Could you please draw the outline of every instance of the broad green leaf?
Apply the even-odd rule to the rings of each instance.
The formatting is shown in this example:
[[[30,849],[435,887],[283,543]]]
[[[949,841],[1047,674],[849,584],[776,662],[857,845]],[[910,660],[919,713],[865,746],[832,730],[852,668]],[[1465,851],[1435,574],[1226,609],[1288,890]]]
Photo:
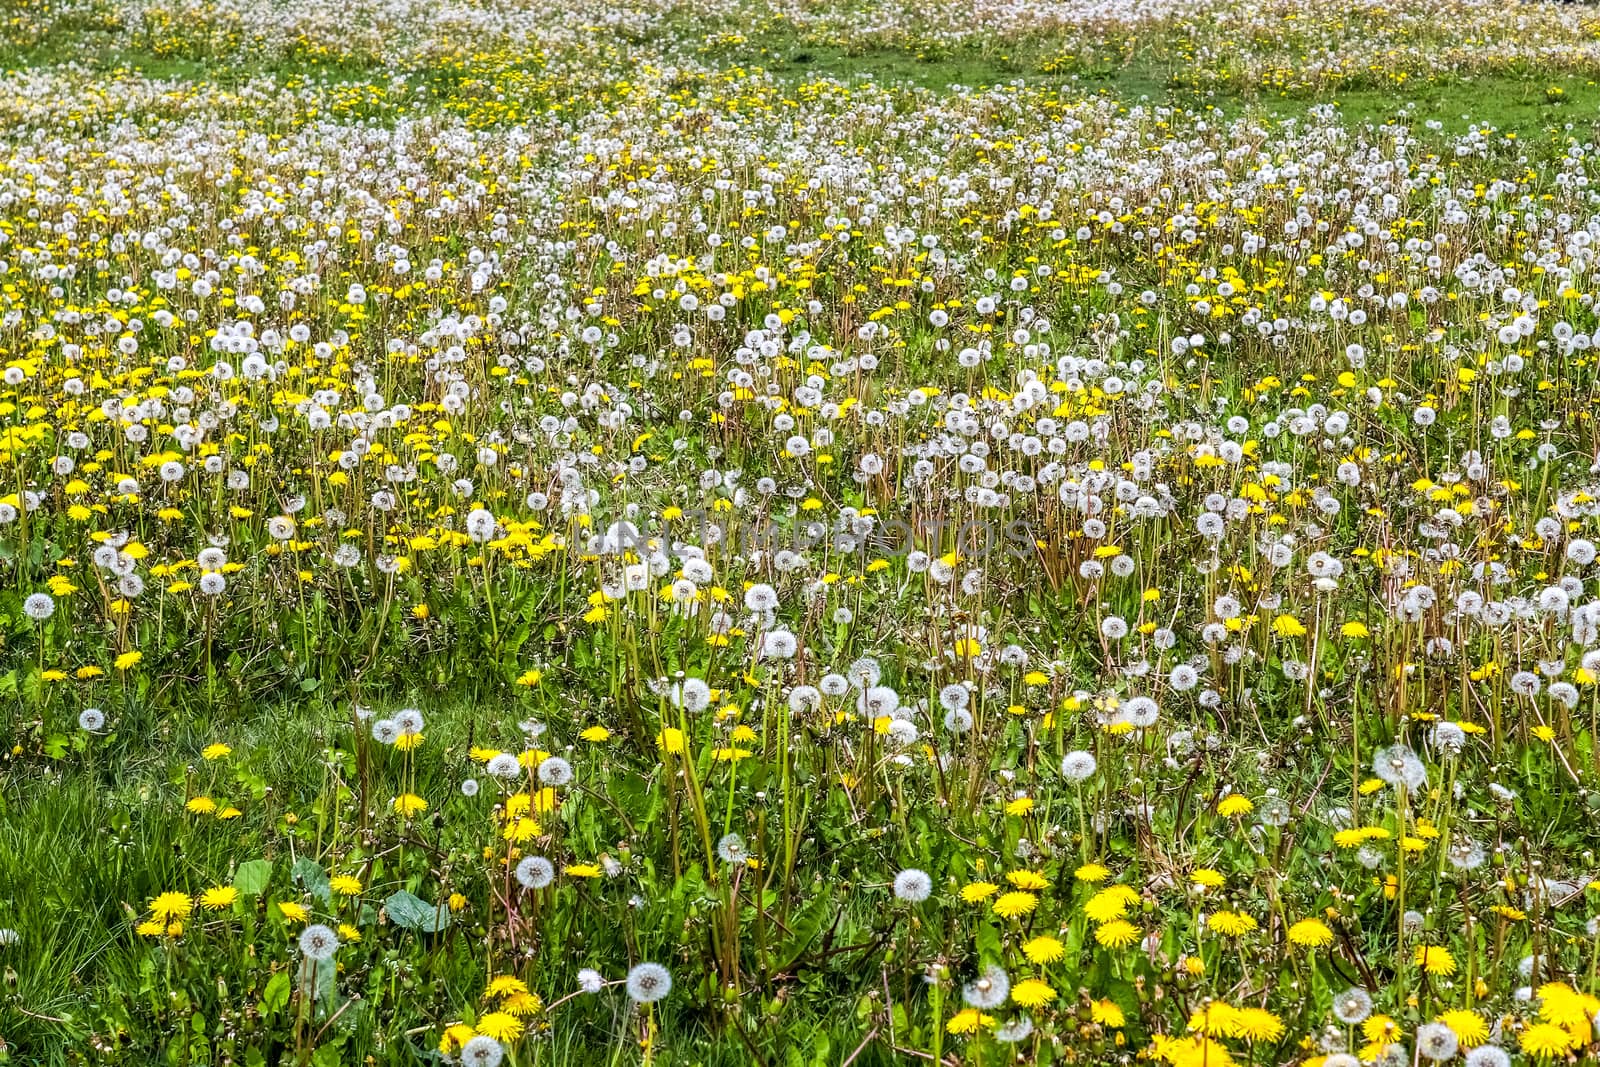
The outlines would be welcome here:
[[[270,861],[263,859],[253,859],[240,864],[234,876],[233,885],[242,895],[259,896],[264,892],[270,882],[273,866]]]
[[[401,890],[389,897],[384,906],[390,921],[401,927],[435,934],[451,923],[451,916],[447,909],[430,904],[408,891]]]
[[[269,1012],[280,1010],[287,1005],[291,994],[291,978],[287,971],[276,973],[269,979],[262,996],[262,1003],[264,1010]]]
[[[312,895],[325,902],[330,899],[331,893],[329,877],[319,864],[307,857],[301,857],[296,859],[291,869],[291,874],[295,881],[302,885]]]

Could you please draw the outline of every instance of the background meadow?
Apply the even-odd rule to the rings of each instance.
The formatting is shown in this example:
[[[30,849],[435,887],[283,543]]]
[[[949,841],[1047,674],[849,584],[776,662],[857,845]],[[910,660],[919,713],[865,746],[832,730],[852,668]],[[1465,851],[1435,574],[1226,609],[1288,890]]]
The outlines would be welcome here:
[[[1600,630],[1596,127],[1600,120],[1600,16],[1589,5],[1076,0],[508,3],[0,0],[0,1062],[56,1064],[763,1064],[1507,1065],[1594,1062],[1600,998]]]

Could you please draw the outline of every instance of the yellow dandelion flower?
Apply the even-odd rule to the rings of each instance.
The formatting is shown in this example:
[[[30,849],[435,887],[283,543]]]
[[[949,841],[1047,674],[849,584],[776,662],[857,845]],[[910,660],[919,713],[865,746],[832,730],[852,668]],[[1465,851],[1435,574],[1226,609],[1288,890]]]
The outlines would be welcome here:
[[[520,1037],[525,1028],[525,1024],[515,1016],[507,1012],[494,1012],[483,1015],[477,1022],[477,1033],[502,1042],[508,1042]]]
[[[1519,1037],[1519,1044],[1523,1052],[1538,1059],[1547,1059],[1561,1057],[1577,1046],[1569,1032],[1554,1023],[1542,1022],[1533,1025],[1524,1030]]]
[[[411,818],[426,811],[428,807],[427,801],[420,797],[413,794],[402,794],[393,801],[393,809],[404,818]]]
[[[1488,1041],[1489,1029],[1483,1017],[1471,1010],[1459,1009],[1442,1013],[1437,1019],[1454,1033],[1462,1045],[1468,1048],[1476,1047]]]
[[[1216,810],[1219,815],[1229,818],[1240,817],[1253,811],[1254,806],[1252,801],[1240,794],[1231,794],[1218,803]]]
[[[1009,871],[1006,876],[1007,881],[1017,889],[1033,891],[1043,890],[1049,886],[1049,880],[1039,873],[1027,870]]]
[[[1123,917],[1131,905],[1139,901],[1140,897],[1137,891],[1126,885],[1116,884],[1100,890],[1084,904],[1084,913],[1092,922],[1101,923]]]
[[[1064,957],[1064,945],[1058,939],[1048,936],[1038,936],[1022,944],[1022,951],[1029,961],[1037,965],[1050,964]]]
[[[1331,943],[1335,939],[1332,930],[1321,920],[1314,918],[1306,918],[1291,925],[1286,936],[1295,945],[1306,948],[1321,948]]]
[[[1355,828],[1349,828],[1336,832],[1333,839],[1336,846],[1347,849],[1360,847],[1372,836],[1369,832],[1371,828],[1359,827]]]
[[[1005,919],[1015,918],[1033,911],[1037,907],[1038,899],[1033,893],[1021,891],[1006,892],[996,899],[993,905],[993,912]]]
[[[1285,1033],[1285,1026],[1279,1017],[1271,1012],[1257,1007],[1245,1007],[1237,1010],[1235,1014],[1234,1035],[1248,1042],[1275,1041]]]
[[[1057,992],[1044,981],[1034,978],[1028,978],[1011,986],[1011,999],[1026,1008],[1037,1008],[1057,998]]]
[[[502,1010],[519,1018],[534,1014],[542,1008],[542,1001],[537,995],[527,992],[519,992],[506,997],[501,1006]]]
[[[472,1027],[458,1023],[450,1026],[443,1033],[439,1046],[439,1051],[444,1054],[450,1055],[459,1051],[465,1043],[477,1035]]]
[[[164,892],[151,900],[148,905],[154,919],[165,923],[175,919],[187,918],[192,912],[194,905],[193,899],[185,893],[173,892]]]
[[[1539,1017],[1545,1021],[1569,1028],[1588,1025],[1600,1011],[1600,999],[1577,991],[1567,984],[1560,982],[1551,982],[1540,985],[1537,994],[1540,1002]]]
[[[1212,1001],[1199,1010],[1192,1013],[1187,1023],[1187,1028],[1191,1031],[1208,1035],[1237,1036],[1238,1012],[1234,1007],[1222,1001]]]
[[[1129,922],[1121,919],[1116,919],[1097,926],[1095,934],[1096,941],[1103,947],[1117,949],[1124,948],[1139,938],[1139,930]]]
[[[1379,1051],[1399,1038],[1399,1028],[1392,1017],[1381,1014],[1368,1016],[1361,1026],[1363,1037],[1369,1044],[1369,1048],[1375,1046]],[[1369,1058],[1363,1055],[1363,1059]]]
[[[1097,863],[1090,863],[1079,866],[1074,872],[1074,879],[1089,884],[1096,884],[1104,881],[1110,876],[1110,871],[1102,865]]]
[[[532,819],[524,816],[511,819],[507,824],[503,834],[505,839],[514,843],[520,843],[528,840],[540,834],[540,826]]]
[[[219,886],[205,890],[200,897],[200,904],[202,908],[211,911],[220,911],[231,907],[237,900],[239,896],[238,890],[231,886]]]
[[[1225,1046],[1203,1035],[1180,1039],[1173,1039],[1160,1035],[1160,1041],[1152,1039],[1151,1054],[1175,1067],[1234,1067],[1236,1062]]]
[[[976,903],[994,895],[998,890],[998,885],[988,882],[974,882],[963,887],[960,891],[961,898],[968,903]]]
[[[502,975],[492,978],[485,988],[484,998],[493,998],[506,996],[515,993],[529,993],[528,987],[524,981],[513,975]]]
[[[957,1035],[973,1033],[982,1028],[992,1028],[995,1021],[993,1017],[982,1013],[976,1009],[968,1008],[956,1014],[947,1022],[946,1027],[947,1032]]]
[[[1213,913],[1207,920],[1207,926],[1212,930],[1227,937],[1239,937],[1256,929],[1258,924],[1254,918],[1246,914],[1226,910]]]
[[[1442,946],[1418,946],[1415,951],[1414,961],[1431,975],[1448,976],[1455,973],[1456,963],[1451,953]]]

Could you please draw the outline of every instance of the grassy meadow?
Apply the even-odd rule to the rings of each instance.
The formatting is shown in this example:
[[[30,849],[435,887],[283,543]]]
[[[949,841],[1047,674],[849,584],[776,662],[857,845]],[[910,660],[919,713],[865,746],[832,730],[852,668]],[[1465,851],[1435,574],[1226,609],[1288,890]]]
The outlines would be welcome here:
[[[1600,280],[1600,12],[1587,4],[1266,0],[697,0],[350,0],[0,0],[0,1063],[195,1067],[1104,1065],[1362,1067],[1566,1065],[1600,1060]]]

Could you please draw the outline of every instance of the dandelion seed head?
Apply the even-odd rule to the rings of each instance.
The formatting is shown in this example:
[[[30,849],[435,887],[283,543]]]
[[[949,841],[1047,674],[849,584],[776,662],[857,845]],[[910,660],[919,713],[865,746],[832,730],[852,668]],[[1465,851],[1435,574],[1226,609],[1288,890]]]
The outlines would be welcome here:
[[[574,772],[570,762],[560,757],[550,756],[540,762],[537,769],[537,777],[542,784],[552,787],[560,787],[570,784],[574,778]]]
[[[310,924],[302,930],[298,940],[300,950],[307,959],[319,962],[332,958],[339,948],[340,942],[336,931],[326,925],[318,924]]]
[[[717,841],[716,850],[718,856],[723,862],[733,865],[744,864],[749,858],[744,840],[738,833],[728,833]]]
[[[923,903],[931,895],[933,887],[932,879],[926,872],[915,868],[907,868],[897,874],[893,883],[893,890],[896,898],[909,903]]]
[[[1086,751],[1077,750],[1067,754],[1063,759],[1060,768],[1062,776],[1072,783],[1081,783],[1094,775],[1097,768],[1097,762],[1094,756]]]
[[[1335,997],[1333,1005],[1333,1013],[1340,1022],[1349,1025],[1357,1025],[1366,1019],[1373,1011],[1373,1002],[1371,996],[1364,990],[1357,987],[1353,987]]]
[[[480,1034],[472,1037],[463,1044],[460,1054],[460,1061],[463,1067],[500,1067],[504,1057],[504,1050],[500,1042],[489,1036]]]
[[[981,1010],[989,1010],[1000,1007],[1010,997],[1011,985],[1008,975],[1001,967],[991,965],[983,969],[978,976],[964,985],[962,991],[963,999],[968,1006]]]
[[[656,1002],[664,998],[670,993],[672,986],[672,977],[666,968],[656,963],[645,962],[635,965],[630,971],[626,980],[626,992],[635,1003],[648,1004]]]
[[[541,856],[528,856],[519,861],[514,871],[516,879],[526,889],[543,889],[553,882],[555,875],[554,865],[547,859]]]

